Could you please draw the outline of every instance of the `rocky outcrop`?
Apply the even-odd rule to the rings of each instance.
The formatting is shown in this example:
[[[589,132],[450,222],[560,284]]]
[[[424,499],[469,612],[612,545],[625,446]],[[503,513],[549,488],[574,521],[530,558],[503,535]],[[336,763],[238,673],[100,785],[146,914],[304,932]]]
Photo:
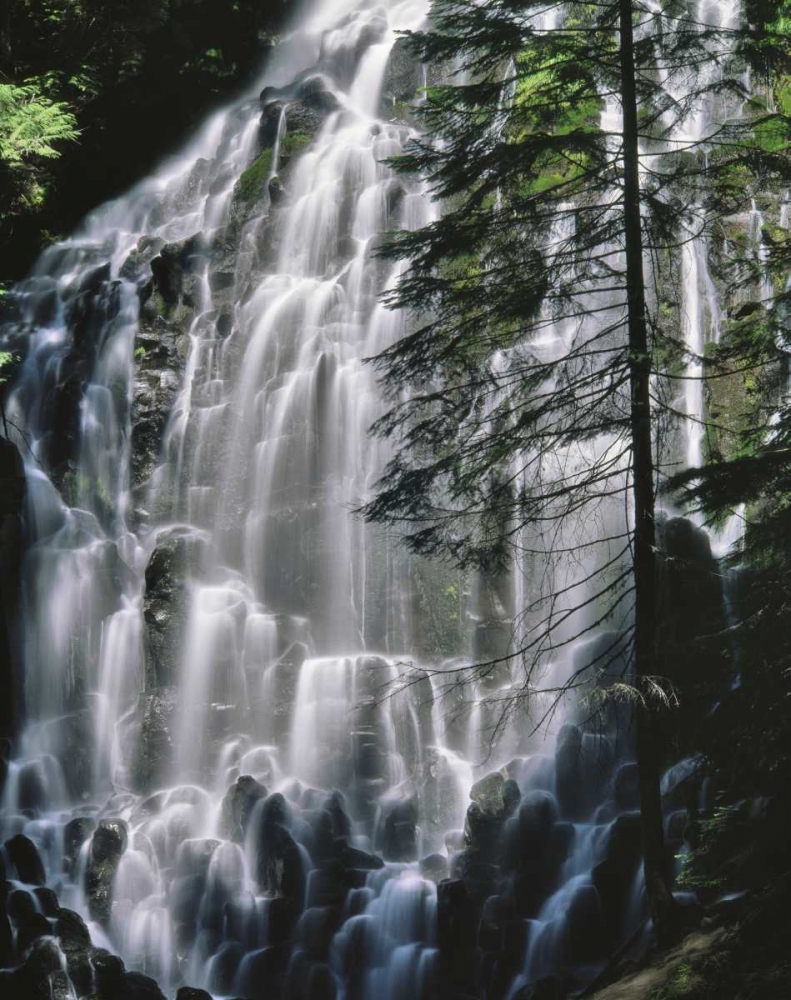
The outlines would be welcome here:
[[[132,779],[135,789],[141,792],[149,792],[158,786],[164,778],[171,763],[174,745],[172,727],[179,694],[175,686],[156,687],[143,695],[138,709],[141,719],[134,755],[132,771]]]
[[[162,441],[169,417],[180,389],[190,344],[188,331],[198,301],[197,272],[203,259],[201,239],[197,235],[179,243],[167,244],[144,236],[120,270],[123,277],[137,282],[141,301],[139,329],[135,341],[135,372],[131,418],[132,428],[131,471],[133,487],[139,500],[159,460]]]
[[[174,684],[184,645],[188,610],[185,584],[191,569],[196,568],[200,557],[201,543],[195,535],[184,531],[176,530],[160,535],[145,570],[145,586],[143,608],[145,625],[146,687],[150,689]]]
[[[77,287],[63,292],[65,320],[72,338],[53,377],[56,381],[44,386],[45,404],[50,412],[46,423],[50,430],[43,443],[44,462],[52,481],[69,501],[74,490],[72,482],[80,441],[81,402],[92,373],[105,332],[118,315],[121,303],[119,281],[111,277],[109,262],[84,271]]]
[[[410,52],[408,40],[400,37],[392,47],[381,95],[380,112],[384,118],[408,120],[410,106],[420,98],[420,88],[425,85],[424,74],[421,66]]]
[[[128,831],[125,823],[119,819],[106,819],[100,821],[92,836],[90,852],[85,874],[85,892],[91,917],[105,927],[109,924],[112,908],[112,894],[113,882],[121,857],[126,849],[128,841]]]

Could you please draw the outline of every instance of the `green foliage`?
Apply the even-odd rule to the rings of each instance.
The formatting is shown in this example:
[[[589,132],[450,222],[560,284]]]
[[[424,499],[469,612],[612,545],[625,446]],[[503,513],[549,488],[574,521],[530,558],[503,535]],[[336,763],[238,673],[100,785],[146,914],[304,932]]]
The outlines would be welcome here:
[[[43,95],[40,85],[33,81],[29,81],[22,85],[0,84],[0,157],[12,167],[18,167],[35,157],[54,158],[59,155],[58,143],[73,141],[78,138],[77,122],[75,117],[63,102],[54,102]]]
[[[273,151],[269,149],[262,152],[240,176],[236,186],[236,196],[246,204],[253,204],[263,195],[266,183],[271,173],[273,157]]]
[[[568,485],[556,457],[605,433],[612,436],[614,451],[630,452],[627,384],[629,380],[623,264],[607,252],[624,241],[624,215],[606,209],[624,191],[619,139],[601,129],[602,93],[619,92],[617,4],[566,3],[554,29],[535,32],[529,18],[543,15],[546,5],[498,0],[482,5],[471,0],[434,0],[431,30],[408,36],[416,59],[460,66],[456,81],[430,88],[415,114],[425,133],[396,164],[405,172],[426,175],[445,210],[440,219],[419,232],[397,234],[384,254],[410,263],[390,301],[417,316],[415,329],[375,361],[394,406],[375,428],[399,447],[365,515],[376,521],[405,523],[410,544],[418,553],[447,555],[464,565],[493,566],[508,563],[508,540],[519,525],[544,525],[572,506],[578,518],[600,505],[602,494],[623,489],[615,469],[595,467]],[[734,39],[689,23],[684,3],[663,5],[663,21],[652,38],[635,43],[639,140],[654,156],[642,179],[642,243],[652,258],[679,253],[691,230],[720,240],[725,219],[749,209],[750,190],[791,180],[791,163],[781,147],[755,142],[756,130],[786,128],[787,122],[761,107],[724,125],[709,148],[679,154],[676,144],[663,145],[669,128],[683,124],[699,103],[729,89],[743,98],[738,80],[695,80],[695,67],[722,55]],[[651,364],[656,378],[681,379],[690,360],[677,324],[679,309],[661,307],[651,318]],[[765,263],[747,239],[729,243],[728,276],[734,288],[751,286],[762,274],[782,272],[784,239]],[[660,48],[665,62],[687,69],[690,81],[683,99],[665,91],[656,68]],[[601,333],[570,336],[570,329],[583,330],[595,299]],[[678,382],[668,382],[654,402],[671,410]],[[761,337],[772,337],[780,311],[767,309]],[[706,373],[721,374],[725,357],[710,360]],[[535,346],[554,336],[554,352]],[[645,15],[643,30],[659,15]]]
[[[292,134],[286,134],[281,141],[280,153],[281,163],[286,164],[294,157],[298,156],[310,145],[313,137],[308,133],[301,133],[297,132]]]
[[[672,972],[667,982],[657,990],[652,991],[648,1000],[680,1000],[685,997],[691,997],[690,988],[695,984],[695,977],[691,965],[687,962],[682,962]]]
[[[15,355],[7,351],[0,350],[0,386],[9,381],[13,373],[14,368],[19,363],[19,358]]]

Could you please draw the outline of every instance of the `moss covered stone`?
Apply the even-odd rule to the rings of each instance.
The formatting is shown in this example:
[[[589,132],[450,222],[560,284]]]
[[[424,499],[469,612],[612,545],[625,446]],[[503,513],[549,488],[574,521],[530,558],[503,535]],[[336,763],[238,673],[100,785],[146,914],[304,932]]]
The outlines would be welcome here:
[[[235,196],[240,200],[248,204],[256,202],[263,194],[265,185],[271,172],[273,159],[273,149],[268,149],[261,153],[242,174],[237,182]]]
[[[235,200],[249,206],[255,204],[265,193],[267,183],[272,173],[274,148],[263,150],[237,180],[234,196]],[[279,165],[283,168],[287,168],[295,157],[299,155],[312,141],[312,136],[307,133],[295,133],[291,135],[286,135],[281,142],[279,154]]]
[[[310,144],[313,137],[308,133],[297,132],[293,134],[287,134],[281,142],[280,155],[281,166],[285,167],[289,165],[293,158],[299,156]]]

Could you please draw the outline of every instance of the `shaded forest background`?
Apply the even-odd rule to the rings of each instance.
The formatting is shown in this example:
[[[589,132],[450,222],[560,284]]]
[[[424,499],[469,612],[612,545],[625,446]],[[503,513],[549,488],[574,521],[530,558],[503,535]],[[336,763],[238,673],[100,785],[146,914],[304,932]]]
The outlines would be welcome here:
[[[116,195],[147,173],[158,159],[178,148],[206,115],[252,80],[283,25],[292,0],[5,0],[0,15],[0,185],[0,283],[21,279],[44,244],[69,232],[91,208]]]

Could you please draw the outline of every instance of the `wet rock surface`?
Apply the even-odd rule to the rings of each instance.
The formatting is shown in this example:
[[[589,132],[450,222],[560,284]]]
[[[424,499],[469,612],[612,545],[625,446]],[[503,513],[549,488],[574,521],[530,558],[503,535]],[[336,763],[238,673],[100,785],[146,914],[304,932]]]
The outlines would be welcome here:
[[[149,791],[157,786],[171,764],[173,751],[173,721],[176,709],[178,694],[176,688],[172,686],[156,688],[142,697],[140,732],[135,754],[133,776],[135,787],[142,792]]]
[[[185,589],[190,571],[198,568],[202,542],[192,533],[175,529],[160,535],[145,569],[144,582],[143,615],[146,628],[146,683],[151,689],[173,685],[184,645],[188,611],[188,597]]]
[[[22,834],[19,834],[5,842],[4,846],[8,858],[15,871],[16,877],[22,882],[32,885],[43,885],[45,881],[45,872],[41,857],[36,846],[30,838]]]
[[[101,820],[92,836],[89,856],[85,874],[85,891],[91,916],[94,920],[106,926],[109,922],[112,908],[113,882],[121,857],[126,849],[128,841],[128,832],[126,824],[121,820]]]

